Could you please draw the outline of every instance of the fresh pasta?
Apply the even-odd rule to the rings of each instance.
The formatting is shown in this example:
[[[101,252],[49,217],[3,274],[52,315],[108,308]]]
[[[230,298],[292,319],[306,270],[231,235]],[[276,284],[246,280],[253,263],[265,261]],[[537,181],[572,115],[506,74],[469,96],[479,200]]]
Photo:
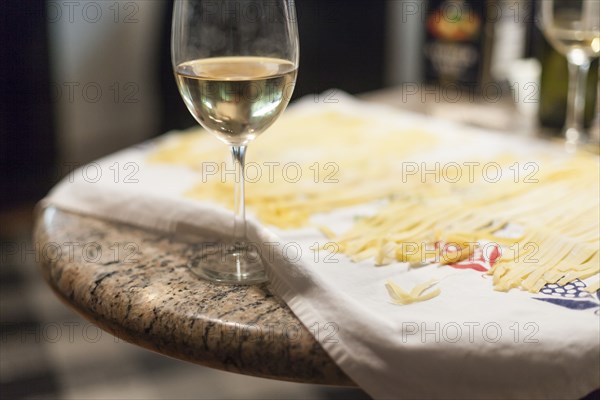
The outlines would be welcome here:
[[[468,258],[482,241],[498,243],[503,254],[489,271],[495,289],[501,291],[516,289],[536,292],[549,283],[563,284],[600,274],[600,217],[598,159],[590,154],[559,158],[537,157],[539,170],[532,181],[506,179],[490,182],[480,177],[453,174],[449,168],[433,168],[427,180],[416,174],[408,174],[402,160],[415,160],[415,154],[424,154],[441,146],[438,136],[418,129],[401,129],[371,118],[327,112],[311,115],[286,115],[266,134],[249,147],[249,157],[261,173],[247,184],[246,204],[262,222],[282,228],[296,228],[310,225],[314,215],[363,204],[373,204],[377,210],[371,215],[357,215],[352,226],[344,232],[336,232],[327,226],[316,226],[326,237],[339,245],[339,249],[355,262],[371,260],[376,267],[404,261],[414,268],[433,263],[451,264]],[[200,172],[204,179],[185,193],[189,198],[214,200],[231,206],[233,185],[217,173],[206,177],[202,170],[208,161],[220,165],[227,157],[224,146],[208,135],[193,132],[166,139],[149,157],[150,162],[185,165]],[[407,293],[391,282],[385,285],[395,303],[404,304],[437,296],[439,288],[423,296],[426,287],[417,293]],[[498,154],[492,160],[481,157],[480,162],[492,162],[505,170],[518,159],[510,154]],[[465,145],[458,136],[443,151],[448,154]],[[293,177],[287,174],[291,162],[296,172]],[[507,236],[506,231],[516,227],[517,232]],[[267,171],[265,165],[280,166]]]

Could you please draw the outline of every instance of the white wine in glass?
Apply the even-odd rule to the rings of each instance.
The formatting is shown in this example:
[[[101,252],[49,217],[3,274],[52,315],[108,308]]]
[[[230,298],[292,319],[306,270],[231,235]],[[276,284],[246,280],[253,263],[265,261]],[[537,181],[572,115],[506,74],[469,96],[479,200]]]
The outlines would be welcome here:
[[[296,68],[293,63],[281,59],[258,57],[219,57],[186,62],[177,66],[176,74],[179,88],[187,107],[196,119],[207,129],[213,132],[222,140],[229,144],[246,144],[271,125],[285,109],[296,78]]]
[[[563,132],[568,146],[574,146],[585,142],[588,138],[584,130],[585,89],[587,77],[591,61],[600,55],[600,0],[538,0],[539,17],[538,22],[545,36],[555,49],[567,57],[569,71],[569,87],[567,103],[567,116]]]
[[[294,0],[177,0],[174,7],[172,43],[172,62],[179,90],[188,109],[200,125],[230,147],[236,170],[234,209],[234,231],[231,240],[218,247],[204,250],[199,256],[200,262],[189,267],[196,275],[217,282],[239,284],[251,284],[265,282],[266,276],[257,245],[248,243],[246,232],[244,193],[244,168],[246,148],[249,143],[271,126],[286,108],[294,88],[297,73],[299,50]]]

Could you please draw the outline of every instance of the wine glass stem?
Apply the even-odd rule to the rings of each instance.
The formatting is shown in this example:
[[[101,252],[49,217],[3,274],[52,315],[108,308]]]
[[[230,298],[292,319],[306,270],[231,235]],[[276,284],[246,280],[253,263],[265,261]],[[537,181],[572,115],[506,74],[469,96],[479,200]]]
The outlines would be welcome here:
[[[231,152],[235,169],[234,211],[234,234],[233,232],[234,245],[237,249],[241,249],[245,246],[246,238],[245,200],[245,160],[246,146],[239,146],[231,145]]]
[[[568,57],[569,79],[569,84],[567,112],[565,127],[566,141],[575,143],[582,140],[584,121],[585,97],[585,91],[590,64],[589,60],[577,60],[580,62],[575,62]]]

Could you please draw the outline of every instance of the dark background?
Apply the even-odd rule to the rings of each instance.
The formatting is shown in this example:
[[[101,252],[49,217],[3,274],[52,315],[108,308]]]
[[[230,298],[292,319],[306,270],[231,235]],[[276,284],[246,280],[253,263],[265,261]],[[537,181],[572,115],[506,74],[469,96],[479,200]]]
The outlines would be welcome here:
[[[3,2],[0,20],[0,36],[2,40],[2,51],[0,58],[1,99],[0,128],[0,207],[9,207],[40,199],[61,176],[57,168],[56,119],[51,100],[49,42],[45,1],[38,0]],[[300,71],[293,98],[335,87],[351,93],[359,93],[383,87],[385,14],[385,1],[339,1],[299,0],[297,6],[301,48]],[[159,85],[160,117],[151,137],[172,129],[186,128],[195,124],[177,92],[170,62],[170,32],[172,0],[169,0],[162,22],[158,56],[154,62],[160,66],[156,79]]]

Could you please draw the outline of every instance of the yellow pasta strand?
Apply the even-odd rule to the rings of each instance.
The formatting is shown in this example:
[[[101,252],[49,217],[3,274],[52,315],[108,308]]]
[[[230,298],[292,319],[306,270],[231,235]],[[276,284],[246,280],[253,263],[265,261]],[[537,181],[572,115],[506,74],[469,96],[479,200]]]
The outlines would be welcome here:
[[[429,300],[438,296],[442,291],[438,288],[425,294],[423,293],[426,291],[438,282],[435,280],[430,280],[421,284],[417,285],[409,292],[404,291],[400,286],[391,281],[386,282],[385,286],[393,303],[401,305],[405,305],[417,302]]]
[[[577,279],[584,279],[600,274],[600,232],[599,165],[597,157],[587,154],[557,160],[540,157],[534,181],[503,179],[492,184],[477,176],[473,180],[466,174],[454,178],[448,169],[437,168],[424,182],[418,174],[405,174],[401,160],[436,147],[438,140],[435,135],[417,130],[399,131],[374,118],[351,116],[333,112],[316,112],[313,116],[287,114],[249,148],[252,161],[262,166],[262,175],[247,184],[247,205],[261,221],[282,228],[295,228],[309,225],[313,215],[359,204],[380,202],[375,214],[357,218],[350,229],[337,233],[325,226],[317,226],[327,238],[338,243],[340,249],[354,262],[372,260],[374,265],[381,266],[396,262],[407,262],[415,268],[434,261],[445,265],[467,258],[481,239],[502,245],[502,256],[488,272],[496,290],[507,291],[516,288],[537,293],[547,282],[564,285]],[[184,194],[194,199],[208,199],[231,205],[233,185],[217,173],[206,177],[203,168],[210,162],[219,166],[226,157],[226,147],[210,136],[197,132],[167,138],[149,158],[151,162],[184,165],[203,173],[203,180]],[[386,287],[392,297],[403,305],[414,297],[389,281]],[[496,162],[505,172],[517,159],[509,155],[501,155],[492,160],[481,159],[481,163]],[[291,159],[302,173],[297,179],[282,172]],[[279,168],[275,174],[267,174],[266,162],[279,163]],[[508,237],[501,231],[512,226],[521,228],[521,232]],[[455,244],[458,251],[442,253],[443,244]],[[456,147],[464,146],[463,142],[457,140]],[[453,152],[451,145],[443,151]]]

